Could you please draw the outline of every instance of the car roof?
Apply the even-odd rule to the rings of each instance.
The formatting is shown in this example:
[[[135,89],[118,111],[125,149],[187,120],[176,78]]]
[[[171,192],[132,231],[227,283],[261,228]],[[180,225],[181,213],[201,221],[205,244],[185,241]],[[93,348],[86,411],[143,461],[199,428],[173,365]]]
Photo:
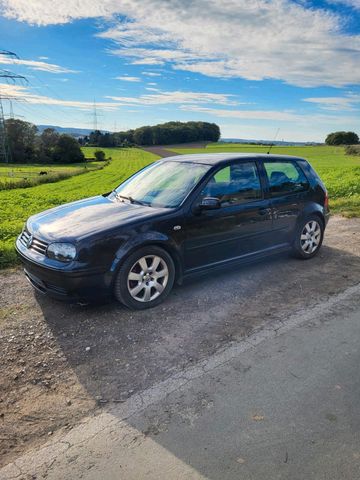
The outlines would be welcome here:
[[[257,160],[255,159],[264,160],[305,160],[300,157],[286,155],[268,154],[259,154],[239,152],[233,152],[231,153],[215,153],[178,155],[170,157],[163,159],[166,161],[187,162],[204,164],[211,165],[215,165],[227,162],[233,160]]]

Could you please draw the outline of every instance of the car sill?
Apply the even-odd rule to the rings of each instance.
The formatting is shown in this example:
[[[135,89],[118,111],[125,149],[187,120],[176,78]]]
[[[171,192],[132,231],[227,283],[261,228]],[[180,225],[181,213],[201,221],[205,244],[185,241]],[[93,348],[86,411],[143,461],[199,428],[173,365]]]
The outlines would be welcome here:
[[[253,252],[249,253],[223,260],[211,263],[197,267],[192,268],[185,271],[185,275],[190,275],[207,270],[208,269],[215,268],[228,265],[232,262],[237,262],[243,260],[249,260],[253,258],[256,258],[261,255],[279,251],[284,250],[289,248],[289,243],[282,243],[277,245]]]

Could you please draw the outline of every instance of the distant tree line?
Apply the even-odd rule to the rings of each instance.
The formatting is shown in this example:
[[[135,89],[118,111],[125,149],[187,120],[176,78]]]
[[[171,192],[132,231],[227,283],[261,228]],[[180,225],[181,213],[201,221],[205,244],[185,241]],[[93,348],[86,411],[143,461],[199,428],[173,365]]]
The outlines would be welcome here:
[[[215,123],[189,121],[191,122],[169,122],[153,126],[145,126],[134,129],[112,133],[107,132],[103,133],[97,129],[81,140],[81,143],[101,147],[113,147],[135,145],[164,145],[202,141],[208,141],[217,142],[220,137],[220,129]]]
[[[336,131],[338,132],[333,132],[327,135],[325,142],[328,145],[355,145],[359,144],[359,137],[355,132],[347,131],[349,132],[341,131]]]
[[[5,121],[5,125],[11,156],[11,161],[15,163],[79,163],[85,161],[85,158],[78,141],[72,136],[65,134],[60,134],[51,128],[46,128],[39,136],[37,127],[34,124],[17,119],[9,119]]]

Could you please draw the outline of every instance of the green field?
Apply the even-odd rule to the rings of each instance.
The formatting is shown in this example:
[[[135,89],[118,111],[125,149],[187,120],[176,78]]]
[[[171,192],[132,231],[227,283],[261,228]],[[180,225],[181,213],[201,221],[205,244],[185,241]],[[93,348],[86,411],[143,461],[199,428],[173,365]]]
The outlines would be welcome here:
[[[34,187],[0,191],[0,268],[13,265],[16,261],[14,242],[22,227],[25,220],[31,215],[48,208],[85,197],[103,193],[111,190],[137,170],[155,160],[157,156],[139,149],[104,149],[106,156],[111,156],[113,161],[103,169],[91,172],[54,183],[43,184]],[[331,208],[333,213],[340,213],[346,216],[360,216],[360,157],[353,157],[345,155],[343,147],[273,147],[272,153],[287,154],[301,156],[307,158],[321,176],[329,191]],[[255,146],[239,144],[210,144],[206,149],[177,149],[173,151],[181,153],[224,152],[247,152],[262,153],[266,152],[268,147]],[[95,148],[85,147],[84,152],[88,158],[93,157]]]
[[[344,151],[344,147],[316,146],[290,147],[280,146],[271,148],[271,154],[279,154],[299,156],[307,159],[312,165],[321,177],[327,187],[329,194],[332,213],[339,213],[347,217],[360,216],[360,157],[346,155]],[[204,149],[173,149],[174,152],[181,153],[204,153],[237,152],[266,153],[270,147],[244,144],[210,144]]]
[[[31,165],[25,164],[0,164],[0,190],[21,187],[28,187],[37,185],[41,183],[48,183],[57,181],[94,170],[103,168],[104,162],[90,161],[86,163],[72,164],[35,164]],[[46,172],[46,175],[40,175],[40,172]]]
[[[91,172],[84,175],[75,176],[65,180],[54,183],[44,184],[34,187],[0,191],[0,268],[10,266],[16,262],[16,255],[14,249],[14,241],[21,230],[25,220],[31,215],[46,209],[71,201],[98,194],[104,193],[113,189],[135,171],[150,163],[158,157],[150,153],[137,149],[104,149],[107,157],[112,156],[112,162],[101,170]],[[85,147],[84,152],[87,158],[93,157],[95,148]]]

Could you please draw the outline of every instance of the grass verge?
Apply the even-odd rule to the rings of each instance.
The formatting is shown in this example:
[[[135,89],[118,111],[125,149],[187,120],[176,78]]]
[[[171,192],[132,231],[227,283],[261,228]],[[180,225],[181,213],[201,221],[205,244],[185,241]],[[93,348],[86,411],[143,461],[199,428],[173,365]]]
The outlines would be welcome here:
[[[112,162],[101,170],[93,171],[83,175],[74,176],[56,183],[50,183],[28,188],[19,188],[12,190],[0,191],[0,268],[9,267],[17,262],[14,244],[16,237],[20,232],[25,221],[29,216],[49,208],[65,203],[87,197],[104,193],[113,189],[134,172],[158,158],[154,155],[139,149],[104,149],[107,157],[112,157]],[[93,157],[95,148],[85,147],[84,152],[87,157]]]
[[[4,164],[0,164],[0,190],[10,190],[18,188],[27,188],[46,183],[52,183],[69,178],[76,175],[87,173],[91,171],[103,169],[109,162],[88,162],[83,164],[61,165],[45,165],[34,165]]]
[[[360,217],[360,157],[346,154],[344,147],[318,146],[274,146],[271,150],[272,154],[294,155],[306,158],[313,166],[324,182],[329,192],[330,206],[332,213],[338,213],[347,217]],[[199,148],[191,149],[181,148],[171,149],[175,152],[184,154],[193,153],[209,153],[232,152],[266,153],[270,147],[264,146],[241,144],[220,144],[210,144],[204,149]]]

